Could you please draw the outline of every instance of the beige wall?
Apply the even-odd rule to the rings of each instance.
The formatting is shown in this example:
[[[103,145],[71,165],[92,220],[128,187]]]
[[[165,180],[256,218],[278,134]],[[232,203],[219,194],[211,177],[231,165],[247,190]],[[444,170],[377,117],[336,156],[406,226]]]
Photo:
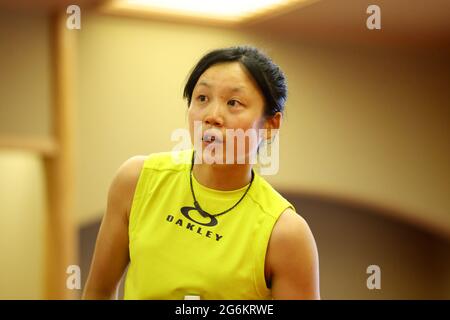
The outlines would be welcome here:
[[[11,134],[48,136],[51,131],[50,105],[51,99],[51,87],[49,33],[49,24],[46,15],[32,12],[28,13],[13,12],[0,9],[0,122],[0,134]]]
[[[0,250],[2,257],[2,264],[0,270],[0,299],[43,299],[45,209],[45,181],[43,165],[38,155],[25,152],[0,150]],[[0,135],[27,135],[48,136],[51,130],[50,107],[51,96],[49,30],[47,16],[37,13],[23,13],[0,10]]]
[[[450,200],[448,196],[448,182],[450,178],[450,152],[448,145],[450,134],[448,128],[450,92],[450,64],[444,53],[403,51],[379,48],[347,48],[316,46],[304,46],[280,43],[280,51],[277,55],[287,71],[291,86],[288,114],[281,149],[283,165],[279,175],[271,177],[272,181],[283,188],[353,199],[371,204],[384,206],[396,210],[408,219],[448,234],[450,223]],[[297,168],[298,175],[292,175],[293,168]]]
[[[244,34],[236,30],[217,29],[132,19],[91,15],[84,18],[83,28],[79,34],[79,96],[77,164],[79,183],[77,190],[77,211],[82,224],[100,217],[104,209],[107,189],[115,169],[127,158],[135,154],[144,154],[171,149],[176,144],[169,141],[172,129],[186,127],[184,102],[181,98],[182,88],[188,72],[199,57],[209,49],[239,43],[250,43],[263,47],[287,73],[290,94],[287,107],[287,115],[281,135],[281,167],[278,175],[267,177],[275,186],[284,190],[332,195],[396,209],[408,219],[450,234],[450,204],[447,195],[450,173],[448,167],[450,156],[447,145],[449,134],[446,121],[449,117],[448,100],[449,64],[444,55],[378,48],[344,48],[313,44],[298,44],[282,39],[267,39],[263,36]]]
[[[0,151],[0,250],[2,258],[0,273],[0,299],[43,299],[44,252],[45,212],[46,208],[45,197],[45,179],[43,166],[39,156],[31,153],[16,151]]]

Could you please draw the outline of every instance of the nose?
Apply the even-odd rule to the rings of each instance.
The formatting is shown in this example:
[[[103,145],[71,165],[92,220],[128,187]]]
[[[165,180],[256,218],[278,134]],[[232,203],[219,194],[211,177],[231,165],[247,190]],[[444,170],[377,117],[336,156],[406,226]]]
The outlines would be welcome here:
[[[204,119],[205,124],[212,126],[216,126],[219,127],[223,126],[224,121],[223,116],[221,111],[221,107],[219,103],[214,104],[210,106],[210,107]]]

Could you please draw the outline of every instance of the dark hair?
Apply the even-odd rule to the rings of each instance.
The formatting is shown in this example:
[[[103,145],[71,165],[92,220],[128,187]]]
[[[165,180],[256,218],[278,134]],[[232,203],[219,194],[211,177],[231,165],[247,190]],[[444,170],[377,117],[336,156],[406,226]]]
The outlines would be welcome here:
[[[190,105],[194,88],[201,75],[210,67],[215,64],[226,62],[240,62],[247,70],[256,82],[265,99],[265,116],[273,116],[277,112],[283,112],[287,96],[287,86],[285,76],[279,67],[266,55],[256,48],[251,46],[235,46],[227,48],[217,49],[208,53],[202,57],[192,71],[188,79],[183,92],[183,98],[187,99],[188,107]]]

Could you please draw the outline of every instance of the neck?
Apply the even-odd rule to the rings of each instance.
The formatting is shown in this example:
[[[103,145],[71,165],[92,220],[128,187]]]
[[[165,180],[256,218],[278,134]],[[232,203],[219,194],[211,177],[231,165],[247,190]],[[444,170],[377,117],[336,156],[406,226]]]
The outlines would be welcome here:
[[[213,165],[202,163],[204,164],[194,164],[192,173],[197,181],[204,186],[213,189],[225,191],[240,189],[250,183],[252,175],[251,171],[253,167],[249,164],[211,164]]]

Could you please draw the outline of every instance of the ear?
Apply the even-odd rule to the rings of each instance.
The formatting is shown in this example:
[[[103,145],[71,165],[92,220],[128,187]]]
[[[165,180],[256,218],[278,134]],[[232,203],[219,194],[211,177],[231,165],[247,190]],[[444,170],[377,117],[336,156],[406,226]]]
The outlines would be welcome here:
[[[281,125],[282,119],[282,114],[281,112],[277,112],[276,114],[267,118],[264,123],[264,127],[266,134],[265,139],[268,141],[272,140],[274,135],[276,134],[276,131],[271,130],[274,129],[279,129]]]

